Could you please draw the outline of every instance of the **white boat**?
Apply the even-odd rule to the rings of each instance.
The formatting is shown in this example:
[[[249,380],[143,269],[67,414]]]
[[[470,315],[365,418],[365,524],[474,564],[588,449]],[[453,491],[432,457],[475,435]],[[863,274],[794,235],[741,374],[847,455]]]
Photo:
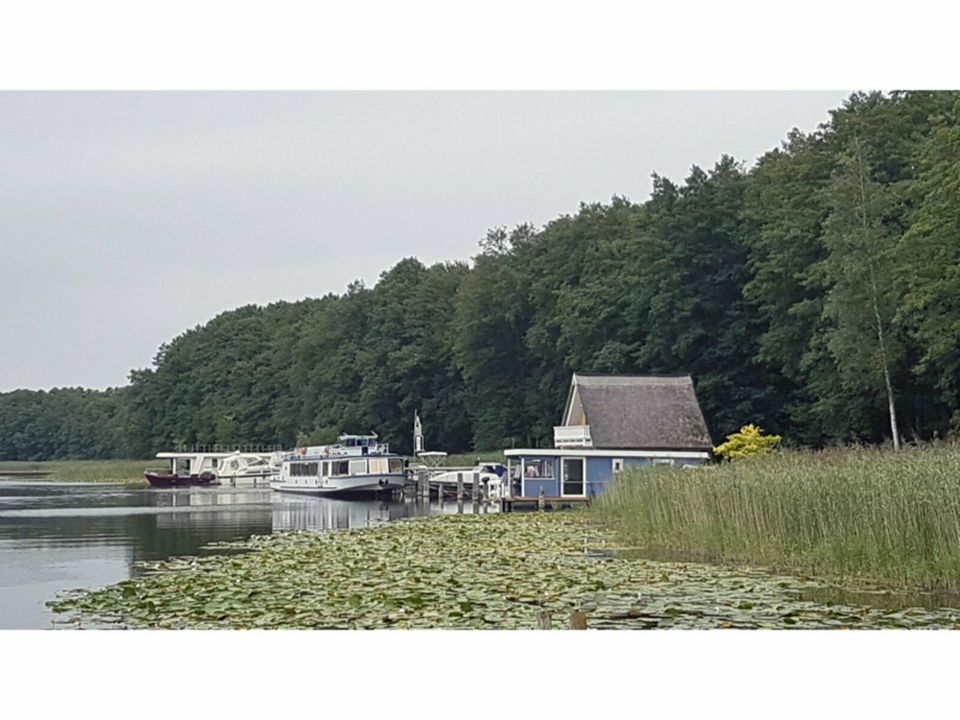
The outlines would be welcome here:
[[[161,452],[156,455],[157,459],[166,462],[166,467],[161,469],[147,469],[144,476],[153,487],[174,487],[198,485],[202,486],[224,484],[250,484],[265,483],[277,474],[282,453],[274,452],[242,452],[221,450],[219,446],[196,446],[191,451]],[[266,467],[272,464],[272,472],[266,472]]]
[[[233,485],[258,484],[274,480],[279,476],[280,467],[284,454],[279,452],[268,455],[236,451],[232,454],[218,460],[216,468],[216,476],[221,483]]]
[[[479,463],[472,468],[449,469],[443,472],[433,474],[430,478],[430,485],[442,489],[456,488],[458,481],[458,476],[462,474],[464,488],[472,492],[474,477],[477,477],[482,486],[486,486],[488,498],[497,498],[505,495],[504,486],[506,475],[506,467],[500,463],[488,463]]]
[[[385,492],[403,488],[409,479],[404,456],[391,453],[388,445],[379,443],[376,434],[366,435],[340,435],[337,443],[332,445],[302,447],[282,458],[278,478],[269,484],[276,491],[306,494],[333,494]]]

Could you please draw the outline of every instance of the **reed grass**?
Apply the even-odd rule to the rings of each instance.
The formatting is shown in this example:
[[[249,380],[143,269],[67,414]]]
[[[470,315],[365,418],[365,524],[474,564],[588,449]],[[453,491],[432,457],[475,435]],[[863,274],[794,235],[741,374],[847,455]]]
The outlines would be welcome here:
[[[113,459],[111,460],[68,460],[46,461],[10,461],[0,462],[0,477],[4,470],[19,471],[41,471],[50,473],[45,480],[76,482],[146,484],[143,471],[148,467],[155,467],[162,463],[156,460],[141,460]]]
[[[625,540],[649,552],[705,560],[765,565],[780,570],[869,578],[905,587],[960,591],[960,445],[913,446],[899,452],[870,448],[837,449],[826,451],[782,451],[759,457],[696,469],[644,468],[625,472],[590,510],[602,520],[616,528]]]

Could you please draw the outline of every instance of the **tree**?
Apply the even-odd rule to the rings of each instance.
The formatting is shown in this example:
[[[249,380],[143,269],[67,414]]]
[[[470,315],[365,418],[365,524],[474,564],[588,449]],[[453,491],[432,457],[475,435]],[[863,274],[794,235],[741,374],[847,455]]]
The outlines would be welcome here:
[[[892,329],[892,322],[898,302],[894,272],[893,255],[895,240],[883,222],[891,203],[885,189],[872,179],[860,137],[854,134],[847,150],[842,154],[830,188],[832,210],[826,221],[824,241],[830,255],[819,264],[830,287],[824,306],[824,315],[831,323],[825,332],[827,345],[841,374],[844,385],[853,390],[875,390],[879,381],[885,394],[894,449],[899,449],[900,437],[897,425],[896,403],[892,374],[902,357],[903,352]]]

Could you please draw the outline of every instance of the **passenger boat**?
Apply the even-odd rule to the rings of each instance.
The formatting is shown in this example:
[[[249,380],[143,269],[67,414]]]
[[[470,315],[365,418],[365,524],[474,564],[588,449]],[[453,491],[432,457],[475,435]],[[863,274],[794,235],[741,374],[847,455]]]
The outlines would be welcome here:
[[[345,435],[340,436],[337,443],[331,445],[302,447],[285,457],[282,462],[277,480],[271,483],[271,487],[276,491],[307,494],[381,493],[403,488],[408,480],[407,463],[404,457],[390,452],[388,444],[379,443],[376,434],[364,435]]]

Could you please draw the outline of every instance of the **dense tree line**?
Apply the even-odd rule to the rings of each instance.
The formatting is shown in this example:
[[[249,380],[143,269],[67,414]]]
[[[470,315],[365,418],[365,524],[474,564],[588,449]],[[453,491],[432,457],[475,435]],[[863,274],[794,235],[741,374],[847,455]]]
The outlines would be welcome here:
[[[751,421],[800,445],[940,436],[960,430],[960,93],[854,94],[816,133],[795,132],[749,169],[726,155],[707,171],[696,166],[681,184],[656,176],[651,197],[640,205],[615,196],[609,204],[591,204],[538,228],[491,229],[472,263],[425,265],[410,257],[384,273],[372,289],[353,283],[343,295],[229,311],[161,346],[152,368],[132,371],[129,386],[104,392],[75,389],[0,394],[0,459],[63,457],[145,456],[180,443],[295,443],[328,441],[339,431],[375,430],[401,450],[410,451],[412,412],[420,410],[430,447],[453,451],[551,443],[572,371],[604,373],[691,373],[715,440]]]

